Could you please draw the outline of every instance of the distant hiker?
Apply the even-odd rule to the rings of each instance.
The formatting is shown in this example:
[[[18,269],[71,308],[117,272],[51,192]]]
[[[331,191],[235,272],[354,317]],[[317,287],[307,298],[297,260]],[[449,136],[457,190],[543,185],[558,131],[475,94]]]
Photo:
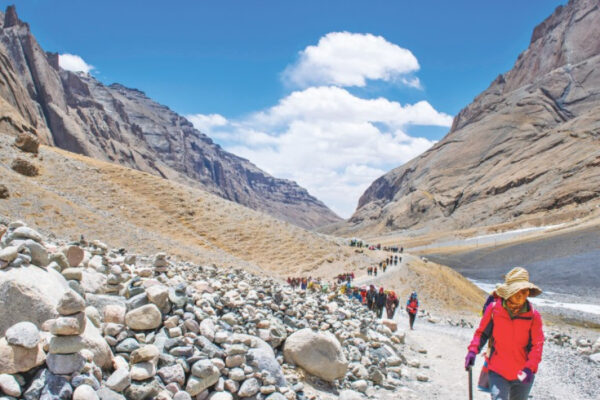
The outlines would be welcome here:
[[[383,310],[386,304],[386,295],[384,291],[383,287],[380,287],[375,299],[376,314],[378,318],[381,318],[383,314]]]
[[[398,257],[396,254],[394,257],[394,265],[397,265],[398,263]]]
[[[384,273],[386,272],[387,267],[387,263],[384,263],[382,268]]]
[[[377,276],[377,267],[374,267],[374,276]]]
[[[496,284],[495,288],[489,295],[484,304],[481,314],[482,317],[485,313],[486,308],[492,303],[497,300],[501,299],[499,296],[496,291],[501,284]]]
[[[400,253],[403,253],[403,247],[400,248]]]
[[[377,293],[375,289],[374,285],[370,285],[369,292],[368,290],[367,297],[367,306],[369,310],[374,310],[374,306],[375,298]]]
[[[416,292],[412,292],[406,304],[406,310],[409,315],[409,319],[410,329],[413,330],[413,327],[416,316],[418,310],[419,304]]]
[[[367,269],[367,273],[369,277],[372,273],[372,267],[368,267]]]
[[[387,297],[386,302],[386,308],[387,318],[389,319],[393,319],[395,312],[395,311],[399,304],[399,301],[394,291],[390,291]]]
[[[541,295],[541,290],[535,285],[529,281],[529,273],[523,268],[515,267],[505,277],[505,282],[496,289],[496,294],[501,298],[491,303],[487,308],[468,348],[468,353],[465,359],[466,370],[473,365],[476,357],[488,340],[492,341],[491,352],[488,364],[491,395],[492,400],[527,400],[542,356],[544,341],[543,325],[541,317],[538,311],[534,310],[527,298]]]

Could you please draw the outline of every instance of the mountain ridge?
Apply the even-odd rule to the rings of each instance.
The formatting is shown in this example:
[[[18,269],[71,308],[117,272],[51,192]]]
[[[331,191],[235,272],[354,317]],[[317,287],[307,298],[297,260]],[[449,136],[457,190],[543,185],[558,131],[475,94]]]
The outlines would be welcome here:
[[[45,52],[36,41],[27,24],[19,20],[14,6],[9,6],[5,14],[0,15],[0,50],[5,77],[4,81],[12,93],[0,92],[16,110],[2,110],[3,115],[18,115],[45,144],[54,145],[66,150],[109,161],[202,188],[212,193],[306,228],[311,228],[341,220],[320,201],[294,182],[272,177],[248,161],[225,151],[183,117],[165,106],[155,102],[139,89],[130,89],[118,82],[107,86],[90,75],[63,70],[59,67],[58,54]],[[24,129],[14,127],[6,131],[14,134]]]
[[[329,230],[341,234],[373,234],[410,229],[457,229],[516,221],[525,224],[529,221],[544,219],[563,220],[585,215],[599,203],[600,166],[600,121],[595,117],[600,111],[600,75],[597,67],[600,62],[600,12],[597,2],[588,0],[573,0],[561,7],[534,29],[529,48],[520,54],[511,70],[498,76],[489,87],[458,113],[448,134],[422,155],[378,178],[361,196],[357,210],[346,224],[337,225]]]

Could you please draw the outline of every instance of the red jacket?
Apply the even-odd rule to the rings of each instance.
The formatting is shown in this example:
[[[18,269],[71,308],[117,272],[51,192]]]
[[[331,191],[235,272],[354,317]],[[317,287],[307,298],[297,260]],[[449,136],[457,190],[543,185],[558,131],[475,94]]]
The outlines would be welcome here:
[[[498,300],[488,306],[478,328],[468,349],[478,354],[491,336],[492,340],[492,350],[488,364],[488,369],[497,373],[508,380],[516,380],[518,372],[525,368],[529,368],[532,372],[536,373],[541,360],[544,341],[541,315],[528,303],[529,311],[517,315],[511,318],[508,312],[502,305],[502,301]]]

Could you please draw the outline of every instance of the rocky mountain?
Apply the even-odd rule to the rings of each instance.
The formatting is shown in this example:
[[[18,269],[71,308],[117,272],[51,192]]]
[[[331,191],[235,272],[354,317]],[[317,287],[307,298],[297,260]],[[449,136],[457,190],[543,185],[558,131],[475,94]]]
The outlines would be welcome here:
[[[105,85],[89,75],[65,71],[59,67],[58,54],[44,52],[32,34],[27,23],[20,21],[13,5],[0,17],[0,128],[9,133],[28,131],[37,135],[43,143],[81,154],[112,162],[201,188],[227,199],[306,228],[310,228],[341,220],[331,210],[294,182],[272,177],[248,161],[225,151],[208,137],[194,128],[190,122],[167,107],[157,103],[138,90],[127,88],[119,84]]]
[[[558,7],[553,14],[534,29],[529,47],[519,56],[513,68],[495,79],[489,87],[455,117],[451,130],[443,139],[419,157],[377,179],[360,198],[358,208],[347,224],[338,229],[338,233],[363,232],[380,233],[389,231],[424,228],[451,229],[499,224],[511,221],[518,223],[544,223],[569,219],[586,214],[600,203],[600,62],[600,9],[598,0],[572,0],[565,6]]]

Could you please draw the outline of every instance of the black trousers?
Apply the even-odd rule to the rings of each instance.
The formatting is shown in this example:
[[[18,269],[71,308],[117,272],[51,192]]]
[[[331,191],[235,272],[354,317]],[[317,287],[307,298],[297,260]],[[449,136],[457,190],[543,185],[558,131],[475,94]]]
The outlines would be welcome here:
[[[416,314],[409,313],[409,318],[410,328],[413,329],[414,322],[416,317]]]

